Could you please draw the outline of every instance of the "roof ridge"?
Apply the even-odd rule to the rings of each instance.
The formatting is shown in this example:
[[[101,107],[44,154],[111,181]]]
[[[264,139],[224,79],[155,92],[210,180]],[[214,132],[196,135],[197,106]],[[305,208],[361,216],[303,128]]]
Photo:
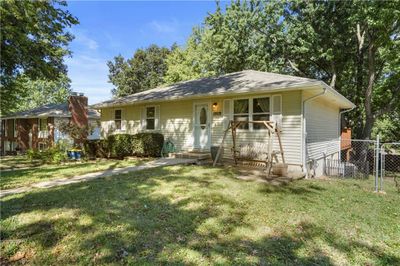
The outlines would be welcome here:
[[[196,81],[197,82],[201,81],[205,79],[215,79],[223,77],[244,72],[248,72],[253,71],[251,72],[267,73],[269,72],[265,72],[259,71],[248,69],[250,70],[245,70],[234,72],[232,72],[216,76],[210,76],[187,80],[176,82],[172,84],[165,86],[162,85],[151,89],[145,90],[138,92],[134,93],[124,96],[112,99],[113,100],[117,100],[122,98],[126,98],[131,96],[134,95],[136,96],[141,94],[151,92],[152,90],[163,89],[167,89],[176,85],[185,84],[187,83]],[[112,100],[107,100],[110,101]],[[106,102],[108,101],[103,101]]]
[[[309,85],[318,85],[322,82],[320,80],[271,72],[265,72],[252,69],[245,69],[245,70],[223,74],[218,76],[210,76],[173,83],[168,85],[164,84],[154,88],[131,94],[121,97],[115,98],[92,105],[95,108],[99,108],[116,105],[123,105],[129,103],[145,101],[164,100],[175,98],[179,98],[192,97],[196,95],[200,95],[213,94],[218,95],[226,93],[242,93],[246,91],[252,91],[256,92],[260,90],[281,88],[298,87]]]

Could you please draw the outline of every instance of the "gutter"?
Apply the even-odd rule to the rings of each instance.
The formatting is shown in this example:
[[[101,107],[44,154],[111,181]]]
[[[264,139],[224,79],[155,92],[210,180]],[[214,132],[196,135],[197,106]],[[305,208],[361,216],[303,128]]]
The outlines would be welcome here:
[[[338,158],[340,162],[341,160],[341,139],[342,141],[341,136],[341,118],[343,114],[351,111],[355,109],[356,106],[354,105],[352,108],[344,110],[339,112],[338,128],[339,134],[339,151]]]
[[[213,97],[229,97],[249,95],[262,93],[269,94],[281,92],[291,91],[298,90],[306,90],[320,88],[322,84],[319,82],[311,82],[293,86],[269,87],[261,87],[256,89],[252,88],[244,88],[240,91],[216,92],[207,93],[190,95],[191,96],[177,96],[167,97],[155,99],[137,100],[133,99],[126,102],[109,103],[109,104],[102,102],[95,104],[90,105],[89,107],[97,110],[101,109],[110,108],[115,108],[134,105],[149,104],[153,103],[166,102],[176,100],[194,100]],[[112,101],[116,101],[119,99],[111,100]],[[150,90],[143,92],[149,92]],[[118,99],[125,98],[122,97]]]
[[[307,148],[306,141],[307,135],[306,126],[306,122],[305,111],[306,103],[319,97],[323,95],[327,92],[327,88],[325,87],[323,87],[323,91],[320,93],[316,95],[310,97],[304,100],[303,99],[302,106],[303,126],[303,142],[302,140],[303,144],[303,172],[305,172],[306,178],[309,178],[307,168],[307,151],[306,153]]]

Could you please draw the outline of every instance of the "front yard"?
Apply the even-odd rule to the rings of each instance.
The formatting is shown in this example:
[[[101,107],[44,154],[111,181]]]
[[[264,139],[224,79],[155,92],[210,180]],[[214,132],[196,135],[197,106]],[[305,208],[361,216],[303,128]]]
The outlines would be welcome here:
[[[371,180],[299,180],[280,187],[258,182],[238,180],[230,169],[210,168],[195,166],[173,166],[143,171],[54,188],[10,196],[1,199],[1,263],[13,262],[43,265],[83,264],[187,264],[191,265],[230,264],[308,264],[343,265],[348,264],[371,265],[400,265],[400,196],[387,179],[387,195],[371,193]]]
[[[99,160],[93,161],[71,162],[62,165],[52,164],[41,164],[37,161],[32,162],[24,156],[14,156],[14,158],[10,157],[2,158],[0,160],[1,171],[0,176],[0,189],[7,189],[30,185],[32,183],[74,176],[111,169],[123,167],[134,166],[139,164],[143,161],[137,159],[133,160]]]

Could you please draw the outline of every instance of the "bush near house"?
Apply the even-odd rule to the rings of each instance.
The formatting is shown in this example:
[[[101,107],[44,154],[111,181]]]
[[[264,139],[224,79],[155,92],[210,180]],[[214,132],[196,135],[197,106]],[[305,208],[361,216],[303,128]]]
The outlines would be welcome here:
[[[158,157],[160,156],[164,141],[164,136],[159,133],[141,133],[133,135],[127,134],[122,134],[112,135],[103,140],[89,141],[85,144],[85,150],[86,154],[90,157],[111,158],[119,158],[121,159],[129,155],[142,156]]]
[[[133,154],[139,156],[144,156],[159,157],[161,153],[164,141],[164,137],[162,134],[158,133],[138,133],[140,134],[133,135],[132,138],[132,146]]]
[[[65,150],[57,145],[55,146],[47,149],[43,151],[29,149],[27,152],[27,156],[30,161],[37,160],[41,161],[41,163],[51,163],[58,164],[67,160],[67,155]]]
[[[133,135],[125,134],[119,134],[115,135],[112,135],[107,138],[107,144],[111,157],[116,158],[123,158],[125,157],[133,154],[132,145]]]

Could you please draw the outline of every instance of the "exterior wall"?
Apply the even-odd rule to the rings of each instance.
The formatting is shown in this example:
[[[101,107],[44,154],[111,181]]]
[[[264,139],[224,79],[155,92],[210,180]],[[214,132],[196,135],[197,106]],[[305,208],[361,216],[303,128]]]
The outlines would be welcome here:
[[[71,122],[80,127],[83,127],[88,125],[88,108],[87,110],[88,102],[88,98],[84,96],[82,96],[72,95],[68,97],[68,108],[71,114]]]
[[[210,107],[211,121],[211,145],[219,146],[222,140],[224,129],[223,104],[225,99],[233,99],[236,97],[216,97],[211,99],[193,100],[185,100],[148,104],[159,106],[160,116],[160,129],[155,131],[162,133],[166,138],[170,138],[178,150],[192,150],[194,141],[193,132],[193,108],[194,103],[208,103]],[[286,162],[294,164],[301,164],[301,148],[302,144],[301,135],[302,130],[301,113],[301,91],[293,91],[279,93],[282,97],[282,130],[281,137],[285,154]],[[101,127],[102,139],[110,134],[126,133],[133,134],[143,131],[141,128],[141,114],[142,110],[145,105],[132,105],[119,108],[106,108],[101,110]],[[250,143],[255,141],[267,143],[266,131],[243,131],[238,135],[240,143]],[[116,109],[122,109],[122,128],[126,130],[115,130],[114,113]],[[224,156],[226,158],[232,158],[231,150],[232,144],[232,139],[231,134],[226,138]],[[245,98],[251,96],[263,97],[272,96],[272,94],[256,94],[243,96],[240,98]],[[211,107],[213,103],[217,103],[218,108],[217,112],[211,113]],[[279,150],[278,140],[274,139],[274,150]]]
[[[313,160],[317,161],[316,177],[317,176],[323,175],[323,169],[324,159],[327,158],[337,159],[340,150],[339,129],[339,107],[323,98],[322,96],[307,103],[305,107],[306,131],[306,157],[308,161]],[[312,96],[304,92],[304,99]]]
[[[58,141],[65,140],[71,143],[72,144],[73,143],[73,139],[68,135],[64,133],[62,133],[59,129],[59,127],[61,123],[65,123],[70,121],[70,118],[65,118],[55,117],[54,120],[53,128],[54,128],[53,132],[54,138],[54,143],[57,143]],[[89,119],[89,124],[91,124],[94,128],[94,130],[92,134],[87,137],[89,140],[93,140],[100,139],[100,128],[98,125],[98,120],[96,119]]]
[[[286,162],[292,164],[301,164],[301,148],[302,144],[301,135],[302,126],[301,111],[301,91],[294,91],[279,93],[282,98],[282,125],[281,138]],[[245,144],[253,142],[268,143],[268,138],[265,131],[239,131],[237,135],[237,143]],[[219,146],[222,140],[224,132],[224,116],[219,116],[213,118],[212,135],[212,145]],[[232,154],[231,150],[232,144],[232,138],[230,132],[226,139],[224,147],[224,158],[232,158]],[[277,137],[275,137],[273,150],[279,151],[279,143]],[[264,94],[260,95],[249,95],[258,97],[267,96],[271,96],[275,94]],[[231,97],[223,99],[235,99],[235,97]],[[281,159],[279,155],[278,157],[279,161]]]
[[[89,119],[89,124],[93,129],[93,133],[87,136],[88,140],[96,140],[100,139],[101,135],[101,129],[99,125],[99,121],[96,119]]]
[[[19,143],[20,149],[24,151],[32,147],[29,146],[33,144],[37,145],[33,141],[37,133],[37,119],[18,119],[18,133]],[[32,143],[30,143],[30,138],[29,134],[31,133],[32,135]],[[33,127],[35,124],[35,131],[33,131]]]
[[[28,149],[38,149],[41,143],[48,147],[54,145],[54,143],[60,139],[69,136],[63,136],[58,129],[58,126],[61,121],[65,119],[81,127],[88,125],[87,97],[74,95],[69,97],[68,102],[68,107],[71,114],[71,118],[66,118],[44,117],[47,121],[47,129],[42,131],[39,130],[39,118],[37,117],[33,118],[7,119],[2,120],[2,128],[0,136],[0,154],[9,153],[17,151],[25,152]],[[100,129],[97,129],[88,139],[98,139]],[[13,124],[14,120],[16,125],[16,130],[14,134]],[[89,121],[96,123],[97,120],[92,119]],[[88,137],[82,135],[82,139]]]
[[[88,125],[88,108],[87,110],[88,102],[88,98],[84,96],[72,95],[68,97],[68,107],[69,111],[71,114],[71,120],[70,118],[71,123],[79,127],[80,128],[87,127]],[[87,138],[87,133],[83,133],[73,141],[77,143],[83,143],[86,138]]]
[[[5,133],[3,130],[1,137],[1,149],[3,154],[12,153],[18,151],[24,152],[29,148],[36,149],[39,147],[39,143],[45,143],[48,145],[52,145],[54,141],[54,118],[51,117],[47,118],[48,131],[39,132],[38,118],[19,119],[15,119],[16,130],[14,134],[13,123],[14,119],[6,119],[4,124],[6,125],[5,130],[7,135],[3,134]]]
[[[4,154],[8,154],[16,151],[17,145],[17,133],[14,129],[14,124],[15,122],[15,127],[17,127],[17,121],[13,119],[6,119],[2,121],[2,128],[0,142],[1,153]]]
[[[178,151],[185,150],[189,150],[193,149],[192,142],[193,144],[192,130],[193,126],[192,122],[193,116],[193,101],[178,101],[174,102],[166,102],[151,104],[151,106],[155,105],[159,106],[160,120],[160,125],[158,130],[152,130],[152,132],[159,132],[163,134],[165,138],[170,138]],[[119,108],[109,108],[101,110],[101,136],[103,138],[110,134],[117,134],[121,133],[134,134],[141,132],[145,132],[147,130],[142,130],[141,119],[141,115],[143,108],[147,105],[133,105]],[[116,130],[114,120],[114,111],[121,108],[122,112],[122,130]]]

